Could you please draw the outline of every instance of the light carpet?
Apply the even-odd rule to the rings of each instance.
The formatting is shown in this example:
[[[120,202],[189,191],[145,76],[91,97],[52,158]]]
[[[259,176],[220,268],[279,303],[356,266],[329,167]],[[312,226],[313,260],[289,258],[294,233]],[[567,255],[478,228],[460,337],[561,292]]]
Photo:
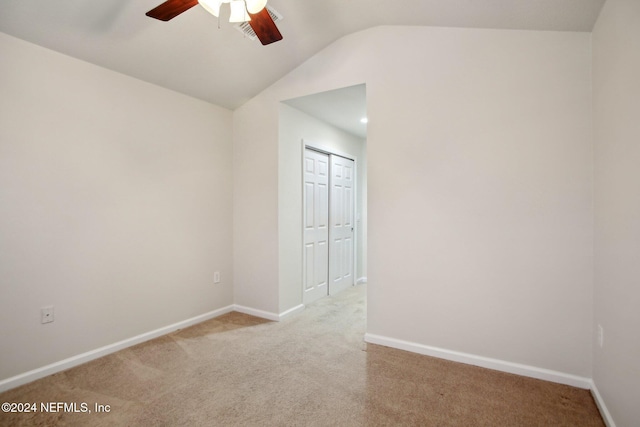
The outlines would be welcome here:
[[[129,426],[506,426],[605,426],[589,391],[364,343],[366,312],[365,286],[356,286],[335,297],[328,297],[308,306],[304,311],[280,322],[272,322],[239,313],[231,313],[147,342],[0,394],[0,402],[73,402],[81,411],[83,402],[91,412],[21,413],[0,413],[0,425]],[[95,413],[95,404],[103,405],[109,412]]]

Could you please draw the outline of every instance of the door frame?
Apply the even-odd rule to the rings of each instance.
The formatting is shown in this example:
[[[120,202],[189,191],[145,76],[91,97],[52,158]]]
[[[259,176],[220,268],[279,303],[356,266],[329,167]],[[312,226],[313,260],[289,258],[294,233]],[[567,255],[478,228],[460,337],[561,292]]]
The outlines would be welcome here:
[[[358,196],[359,194],[358,163],[357,156],[337,150],[331,147],[313,142],[302,138],[301,143],[302,148],[301,153],[300,164],[302,176],[302,181],[304,181],[305,150],[308,149],[325,154],[338,156],[354,161],[354,237],[352,270],[353,286],[357,285],[356,272],[357,274],[358,246],[357,242],[360,237],[359,224]],[[304,260],[304,251],[305,247],[304,234],[304,219],[305,211],[304,182],[301,182],[302,186],[301,191],[302,204],[300,208],[302,228],[301,246],[302,262],[303,262],[301,280],[301,289],[304,296],[304,283],[306,271]],[[329,295],[331,292],[330,281],[329,279],[328,288]],[[331,206],[331,196],[329,193],[329,206]],[[331,214],[329,220],[331,223]]]

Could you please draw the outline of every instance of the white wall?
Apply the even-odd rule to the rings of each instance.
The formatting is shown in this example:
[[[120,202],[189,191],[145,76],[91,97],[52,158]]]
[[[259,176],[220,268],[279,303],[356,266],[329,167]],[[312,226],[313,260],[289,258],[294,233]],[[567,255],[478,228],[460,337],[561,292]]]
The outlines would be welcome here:
[[[366,188],[366,148],[364,140],[340,130],[285,104],[280,104],[279,145],[279,265],[279,280],[280,312],[283,312],[302,303],[302,263],[302,208],[303,204],[302,173],[302,140],[335,153],[347,154],[356,159],[357,176],[356,183],[356,209],[366,219],[364,192]],[[357,277],[366,276],[364,263],[363,242],[366,222],[360,220],[356,225],[356,242],[357,254],[356,265]]]
[[[277,141],[278,127],[278,105],[256,99],[245,104],[233,112],[233,174],[234,178],[233,193],[233,243],[234,299],[236,304],[273,315],[279,313],[278,270],[278,196],[277,192],[278,178],[278,152],[277,145],[264,143],[268,140]],[[274,123],[273,127],[264,127],[263,122]]]
[[[369,333],[586,377],[591,376],[592,272],[592,160],[590,94],[590,36],[586,33],[419,29],[408,29],[378,36],[375,41],[386,57],[370,89],[369,170]]]
[[[640,3],[636,0],[607,0],[593,32],[593,76],[596,168],[595,179],[596,256],[595,271],[595,325],[602,325],[605,334],[602,349],[594,338],[594,381],[617,426],[632,426],[640,424],[640,338],[640,194],[638,187],[640,175]]]
[[[237,186],[235,197],[246,207],[267,206],[259,225],[237,215],[235,227],[245,235],[235,235],[235,272],[250,280],[242,281],[243,294],[278,295],[278,239],[262,227],[277,228],[278,166],[272,154],[279,150],[277,108],[281,100],[365,82],[367,86],[368,136],[367,140],[369,237],[368,268],[369,288],[368,333],[538,367],[590,378],[593,292],[593,259],[590,34],[572,33],[405,27],[379,27],[341,38],[234,113],[234,147],[242,151],[242,160],[236,154],[236,172],[249,172],[257,187]],[[261,249],[246,254],[237,248],[248,248],[257,237]],[[264,309],[277,310],[277,302],[268,299]]]
[[[2,64],[0,68],[0,276],[0,380],[232,304],[232,115],[229,111],[56,53],[0,33]],[[55,323],[40,325],[40,307],[55,305]],[[223,283],[213,287],[213,271],[222,272]]]

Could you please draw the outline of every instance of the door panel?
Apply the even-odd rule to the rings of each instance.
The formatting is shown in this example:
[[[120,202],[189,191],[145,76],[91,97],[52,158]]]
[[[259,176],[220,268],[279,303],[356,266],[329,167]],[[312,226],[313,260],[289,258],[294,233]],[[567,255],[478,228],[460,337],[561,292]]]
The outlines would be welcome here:
[[[354,181],[354,161],[335,155],[331,155],[331,177],[330,181],[331,191],[330,209],[331,215],[331,226],[329,232],[330,243],[329,252],[330,259],[329,264],[329,293],[333,295],[353,285],[354,231],[354,192],[355,188]]]
[[[304,160],[304,229],[304,286],[303,303],[307,304],[329,294],[328,293],[329,221],[329,156],[325,154],[306,149]]]

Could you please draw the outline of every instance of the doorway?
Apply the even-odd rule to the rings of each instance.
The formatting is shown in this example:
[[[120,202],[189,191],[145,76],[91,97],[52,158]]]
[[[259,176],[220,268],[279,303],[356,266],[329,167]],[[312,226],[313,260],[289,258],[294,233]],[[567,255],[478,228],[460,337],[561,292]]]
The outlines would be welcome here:
[[[355,235],[355,196],[356,184],[355,161],[347,157],[305,145],[303,163],[303,236],[304,240],[303,269],[304,284],[303,303],[308,304],[327,295],[334,295],[354,285]]]
[[[304,163],[305,147],[309,146],[324,154],[335,154],[355,161],[355,190],[354,253],[352,279],[356,284],[366,283],[367,279],[367,142],[366,133],[367,125],[361,119],[366,116],[366,88],[364,84],[352,86],[282,101],[279,108],[278,197],[278,281],[279,285],[278,304],[282,312],[297,307],[303,307],[310,299],[304,295],[306,277],[320,274],[312,271],[305,271],[304,206]],[[329,287],[328,281],[323,294],[327,296]],[[331,165],[327,162],[327,174]],[[326,274],[329,279],[328,269]]]

